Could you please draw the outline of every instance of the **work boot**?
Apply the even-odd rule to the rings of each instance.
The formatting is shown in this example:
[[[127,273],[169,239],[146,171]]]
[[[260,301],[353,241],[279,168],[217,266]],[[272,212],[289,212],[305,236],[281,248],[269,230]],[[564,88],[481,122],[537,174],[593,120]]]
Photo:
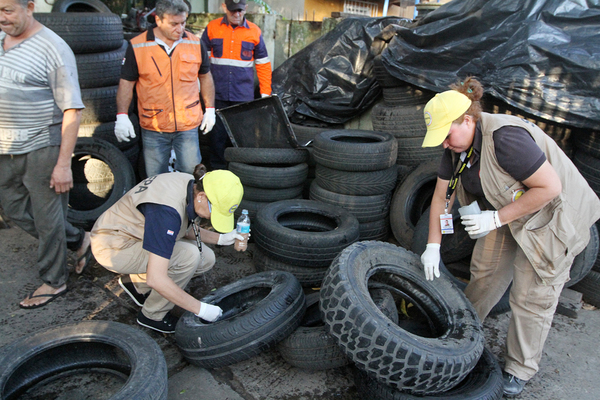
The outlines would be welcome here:
[[[503,392],[505,396],[510,398],[520,395],[528,381],[524,380],[518,378],[513,375],[503,371]]]

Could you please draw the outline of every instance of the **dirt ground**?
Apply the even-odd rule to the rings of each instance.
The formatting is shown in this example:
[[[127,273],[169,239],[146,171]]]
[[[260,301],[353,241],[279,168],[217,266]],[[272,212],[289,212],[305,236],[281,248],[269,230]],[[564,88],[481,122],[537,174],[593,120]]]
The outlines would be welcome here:
[[[192,399],[242,399],[246,400],[273,399],[289,400],[314,399],[356,400],[360,397],[356,393],[350,366],[319,372],[302,371],[287,364],[275,348],[236,365],[213,370],[206,370],[187,364],[180,354],[171,336],[148,330],[137,325],[135,319],[138,309],[118,285],[116,275],[106,270],[94,262],[80,277],[72,273],[68,282],[69,292],[48,306],[33,310],[21,310],[17,303],[40,284],[35,265],[37,241],[18,228],[0,229],[0,301],[3,306],[0,312],[0,347],[25,335],[54,325],[89,320],[109,320],[128,324],[147,333],[159,344],[166,358],[169,374],[169,399],[187,400]],[[520,399],[564,400],[596,400],[600,398],[600,387],[596,376],[600,368],[600,353],[597,348],[600,337],[600,310],[585,306],[575,319],[557,314],[545,347],[540,371],[529,383]],[[231,248],[216,248],[217,264],[213,270],[191,282],[189,292],[200,298],[216,288],[255,272],[252,260],[253,243],[246,253],[237,253]],[[87,390],[90,385],[80,385],[74,377],[67,382],[62,382],[58,389],[45,388],[25,397],[29,399],[100,399],[99,392]],[[488,318],[485,322],[486,344],[502,363],[503,345],[510,313]],[[97,384],[108,399],[111,393],[106,388],[116,384],[100,380]]]

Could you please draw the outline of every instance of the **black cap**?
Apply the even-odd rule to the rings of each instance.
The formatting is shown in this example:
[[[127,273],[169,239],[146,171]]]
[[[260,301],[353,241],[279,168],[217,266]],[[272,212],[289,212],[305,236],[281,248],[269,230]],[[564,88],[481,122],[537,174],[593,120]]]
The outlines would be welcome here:
[[[245,9],[246,5],[246,0],[225,0],[225,3],[228,10],[231,11],[241,10]]]

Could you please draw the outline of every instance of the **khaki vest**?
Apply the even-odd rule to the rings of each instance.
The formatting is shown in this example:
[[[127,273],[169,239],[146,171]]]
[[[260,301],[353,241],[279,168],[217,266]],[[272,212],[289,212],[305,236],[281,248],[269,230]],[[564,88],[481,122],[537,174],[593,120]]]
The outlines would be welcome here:
[[[482,141],[480,164],[480,176],[485,197],[497,210],[512,202],[514,191],[526,188],[521,182],[517,181],[501,168],[496,157],[493,138],[493,132],[506,125],[521,127],[528,131],[557,173],[560,178],[562,186],[562,193],[540,210],[532,214],[523,217],[508,224],[513,237],[524,252],[544,284],[554,285],[566,282],[569,278],[569,270],[575,256],[586,247],[590,237],[590,227],[600,216],[600,201],[596,195],[571,161],[552,139],[533,123],[511,115],[482,113],[481,119]],[[459,182],[457,194],[460,204],[468,204],[472,201]]]
[[[203,116],[200,100],[198,76],[202,61],[200,39],[188,31],[186,38],[175,47],[170,58],[155,40],[148,41],[146,32],[131,40],[138,68],[139,76],[136,87],[138,98],[138,109],[141,128],[165,133],[195,129],[200,125]]]
[[[109,241],[111,243],[97,244],[101,247],[121,248],[127,247],[126,242],[138,242],[142,240],[144,235],[145,217],[136,207],[144,203],[152,203],[169,206],[176,210],[181,217],[181,225],[177,240],[185,236],[188,225],[188,219],[186,211],[188,183],[195,178],[190,174],[174,172],[156,175],[148,178],[137,185],[128,192],[116,203],[101,215],[93,226],[91,233],[92,238],[102,241]]]

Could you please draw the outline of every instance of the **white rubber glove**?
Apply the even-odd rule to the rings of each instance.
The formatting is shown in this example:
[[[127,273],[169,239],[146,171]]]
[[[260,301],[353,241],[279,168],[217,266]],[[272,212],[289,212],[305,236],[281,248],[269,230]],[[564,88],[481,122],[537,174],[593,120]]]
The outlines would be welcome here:
[[[465,215],[461,217],[461,222],[465,227],[465,231],[467,231],[470,236],[480,234],[486,234],[493,230],[503,226],[499,219],[498,211],[484,211],[479,214],[475,214]]]
[[[135,138],[136,136],[134,128],[127,114],[121,113],[122,114],[117,114],[116,119],[114,132],[117,139],[120,142],[124,141],[129,142],[131,138]]]
[[[222,316],[222,310],[220,307],[216,306],[206,303],[201,302],[201,306],[199,311],[196,315],[204,320],[209,322],[213,322]]]
[[[205,135],[212,130],[214,126],[216,121],[215,112],[215,108],[206,108],[203,117],[200,127],[200,131],[201,130],[203,135]]]
[[[270,95],[262,93],[261,94],[261,98],[269,97]]]
[[[245,239],[239,234],[238,234],[236,230],[224,234],[220,234],[219,237],[217,244],[222,246],[235,244],[234,243],[236,239],[241,240]]]
[[[425,250],[421,256],[421,260],[424,267],[424,269],[426,280],[434,280],[434,277],[438,278],[440,277],[439,266],[441,257],[440,254],[440,244],[434,243],[428,243]]]

